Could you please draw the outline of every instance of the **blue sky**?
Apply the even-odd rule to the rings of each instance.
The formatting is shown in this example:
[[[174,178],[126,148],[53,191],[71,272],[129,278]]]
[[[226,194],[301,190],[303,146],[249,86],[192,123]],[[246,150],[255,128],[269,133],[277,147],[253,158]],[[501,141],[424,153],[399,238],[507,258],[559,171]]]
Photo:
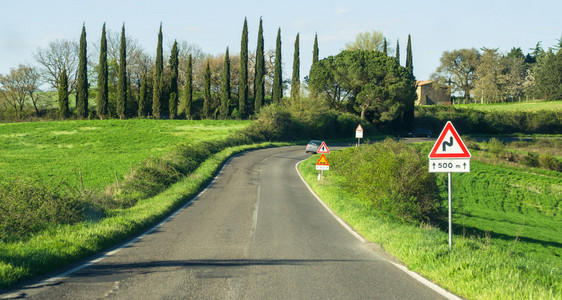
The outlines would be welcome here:
[[[212,0],[201,1],[179,0],[92,0],[88,1],[68,0],[21,0],[17,1],[3,1],[3,15],[0,19],[0,74],[4,74],[21,63],[35,64],[32,54],[39,47],[43,47],[55,39],[79,39],[82,26],[85,22],[89,49],[98,43],[104,21],[109,30],[120,31],[121,25],[125,23],[127,35],[136,39],[149,54],[155,53],[159,25],[162,21],[165,48],[175,39],[197,45],[207,54],[222,54],[228,45],[231,55],[239,53],[243,19],[247,16],[250,36],[249,46],[251,51],[255,51],[259,18],[263,17],[265,49],[275,49],[275,40],[278,27],[282,31],[284,78],[291,78],[293,47],[296,34],[300,33],[301,78],[307,75],[311,65],[314,34],[318,33],[320,58],[340,53],[346,42],[352,41],[357,33],[375,30],[383,32],[393,49],[399,38],[401,53],[401,64],[405,62],[407,35],[412,34],[414,73],[418,80],[426,80],[439,64],[439,59],[443,51],[464,48],[498,48],[505,53],[513,47],[521,47],[525,54],[540,40],[544,48],[552,47],[562,35],[562,1],[498,1],[492,0],[450,1],[380,1],[376,0],[364,1],[349,0],[345,1],[243,0],[232,1]]]

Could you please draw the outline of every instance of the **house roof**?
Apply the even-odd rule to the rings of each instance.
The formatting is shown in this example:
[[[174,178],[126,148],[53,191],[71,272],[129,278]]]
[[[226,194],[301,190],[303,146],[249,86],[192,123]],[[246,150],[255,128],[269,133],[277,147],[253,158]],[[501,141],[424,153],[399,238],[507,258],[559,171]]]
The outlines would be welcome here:
[[[429,85],[427,84],[431,84],[435,81],[430,80],[426,80],[424,81],[416,81],[416,85],[418,86]]]

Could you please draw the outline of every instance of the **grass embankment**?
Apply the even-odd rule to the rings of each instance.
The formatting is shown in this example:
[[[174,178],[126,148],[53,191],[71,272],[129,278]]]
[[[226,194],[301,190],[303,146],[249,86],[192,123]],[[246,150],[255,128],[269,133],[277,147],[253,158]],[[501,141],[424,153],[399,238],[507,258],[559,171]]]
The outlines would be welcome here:
[[[177,144],[188,141],[192,142],[223,139],[227,136],[249,125],[251,121],[204,121],[132,119],[130,120],[100,120],[12,123],[0,124],[0,181],[18,176],[23,177],[37,176],[43,179],[49,179],[53,177],[64,178],[71,184],[80,185],[78,174],[80,170],[85,188],[99,190],[116,181],[122,181],[125,175],[147,158],[153,156],[158,158],[167,153]]]
[[[458,295],[472,299],[562,299],[562,220],[562,179],[559,172],[546,171],[552,176],[545,176],[540,170],[537,175],[525,167],[494,165],[473,161],[470,174],[453,174],[453,220],[454,234],[452,252],[448,248],[448,235],[446,226],[430,226],[425,223],[405,223],[383,215],[374,209],[372,204],[358,198],[358,192],[351,192],[345,188],[345,183],[357,178],[344,178],[335,171],[325,171],[325,181],[317,181],[317,174],[314,168],[316,156],[302,163],[298,168],[305,179],[322,199],[340,216],[368,240],[380,244],[388,252],[404,262],[409,268]],[[439,175],[436,179],[441,192],[442,201],[446,201],[446,176]],[[332,158],[338,151],[327,157],[330,162],[341,160]]]

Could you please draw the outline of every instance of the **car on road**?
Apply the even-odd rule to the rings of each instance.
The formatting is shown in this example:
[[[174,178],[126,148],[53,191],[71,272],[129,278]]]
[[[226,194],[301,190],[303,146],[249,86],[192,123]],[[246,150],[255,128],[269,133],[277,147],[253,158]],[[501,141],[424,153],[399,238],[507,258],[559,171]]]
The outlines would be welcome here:
[[[410,137],[425,137],[430,138],[432,135],[432,131],[428,129],[420,128],[418,128],[413,131],[415,132],[409,132],[408,135]]]
[[[315,140],[310,140],[306,146],[305,152],[308,153],[317,153],[319,147],[321,146],[322,142],[323,141]]]

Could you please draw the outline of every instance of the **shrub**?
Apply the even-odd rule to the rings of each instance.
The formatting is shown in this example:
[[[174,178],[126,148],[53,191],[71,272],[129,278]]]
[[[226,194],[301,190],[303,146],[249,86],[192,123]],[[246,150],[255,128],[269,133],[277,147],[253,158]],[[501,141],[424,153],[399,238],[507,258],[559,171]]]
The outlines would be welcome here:
[[[94,205],[92,199],[88,199],[91,194],[85,193],[71,187],[65,181],[55,182],[46,182],[34,177],[25,179],[17,178],[0,183],[0,216],[0,241],[5,241],[27,237],[54,224],[69,224],[81,221],[87,216],[94,216],[97,209]]]
[[[388,139],[383,142],[356,148],[349,148],[330,154],[330,159],[333,163],[333,171],[339,176],[343,177],[345,187],[356,194],[372,206],[373,210],[378,214],[390,216],[407,222],[425,222],[438,220],[442,213],[441,202],[439,196],[435,176],[427,172],[427,157],[418,150],[408,147],[402,143]]]

